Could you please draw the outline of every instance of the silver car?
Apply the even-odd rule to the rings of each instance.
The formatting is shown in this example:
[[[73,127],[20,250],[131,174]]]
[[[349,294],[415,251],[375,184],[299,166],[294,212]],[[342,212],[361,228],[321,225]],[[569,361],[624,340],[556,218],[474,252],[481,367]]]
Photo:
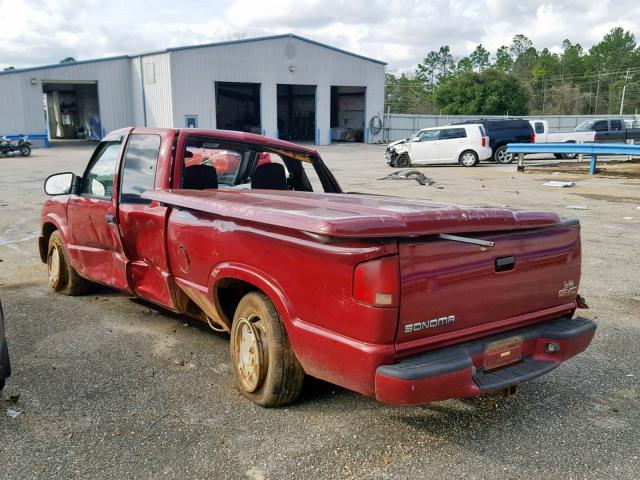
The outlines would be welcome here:
[[[6,339],[4,333],[4,319],[1,302],[0,304],[0,391],[4,388],[5,383],[5,379],[11,375],[11,369],[9,356]]]

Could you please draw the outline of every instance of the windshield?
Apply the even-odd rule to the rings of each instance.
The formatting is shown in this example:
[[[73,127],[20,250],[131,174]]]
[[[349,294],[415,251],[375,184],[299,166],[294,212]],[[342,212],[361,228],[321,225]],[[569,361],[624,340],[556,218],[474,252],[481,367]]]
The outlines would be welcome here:
[[[587,121],[580,123],[575,129],[575,131],[591,131],[593,126],[595,122],[593,121]]]
[[[410,142],[418,138],[420,133],[421,132],[417,132],[409,136],[406,140],[406,141]]]

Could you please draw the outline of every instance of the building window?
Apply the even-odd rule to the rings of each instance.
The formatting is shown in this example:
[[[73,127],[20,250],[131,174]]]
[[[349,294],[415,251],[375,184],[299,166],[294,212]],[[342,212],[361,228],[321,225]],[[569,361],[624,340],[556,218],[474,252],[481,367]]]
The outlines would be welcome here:
[[[153,62],[149,62],[144,64],[144,71],[145,83],[150,84],[155,84],[156,82],[155,69],[155,63]]]
[[[198,115],[186,115],[185,118],[185,124],[186,128],[198,128]]]

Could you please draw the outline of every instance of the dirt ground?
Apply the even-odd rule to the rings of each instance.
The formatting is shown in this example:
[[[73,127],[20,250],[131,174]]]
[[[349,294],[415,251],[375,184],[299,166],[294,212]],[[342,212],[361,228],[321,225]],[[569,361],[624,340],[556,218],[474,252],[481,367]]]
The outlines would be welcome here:
[[[517,174],[514,166],[483,164],[475,168],[433,167],[420,169],[438,183],[424,187],[413,181],[378,180],[392,171],[384,164],[382,146],[340,145],[319,149],[345,190],[388,194],[464,204],[500,206],[556,211],[566,217],[578,217],[582,223],[583,275],[580,291],[591,307],[585,314],[600,324],[591,348],[550,374],[521,386],[517,397],[455,400],[408,408],[385,406],[370,398],[309,378],[299,405],[281,409],[261,409],[238,395],[232,386],[227,338],[189,320],[155,309],[103,288],[82,297],[66,297],[52,293],[47,285],[45,268],[38,258],[36,242],[44,177],[58,171],[82,171],[92,148],[79,145],[36,150],[31,158],[0,158],[0,294],[4,307],[14,374],[0,396],[0,479],[91,478],[313,479],[534,478],[557,479],[607,478],[628,479],[640,477],[640,180],[555,173],[553,169],[539,173]],[[547,180],[575,180],[574,188],[542,187]],[[21,413],[15,419],[4,414],[8,409]]]

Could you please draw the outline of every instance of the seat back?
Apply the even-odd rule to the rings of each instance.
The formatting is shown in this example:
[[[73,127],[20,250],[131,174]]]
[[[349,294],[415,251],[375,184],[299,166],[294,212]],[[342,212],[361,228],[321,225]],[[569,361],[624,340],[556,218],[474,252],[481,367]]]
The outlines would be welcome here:
[[[286,174],[284,166],[278,163],[267,163],[258,166],[255,170],[251,180],[251,189],[258,189],[288,190],[289,189],[286,178]]]
[[[187,189],[203,190],[206,189],[217,189],[218,187],[217,171],[213,166],[203,165],[193,165],[191,166],[187,166],[183,171],[183,175],[182,188]]]

